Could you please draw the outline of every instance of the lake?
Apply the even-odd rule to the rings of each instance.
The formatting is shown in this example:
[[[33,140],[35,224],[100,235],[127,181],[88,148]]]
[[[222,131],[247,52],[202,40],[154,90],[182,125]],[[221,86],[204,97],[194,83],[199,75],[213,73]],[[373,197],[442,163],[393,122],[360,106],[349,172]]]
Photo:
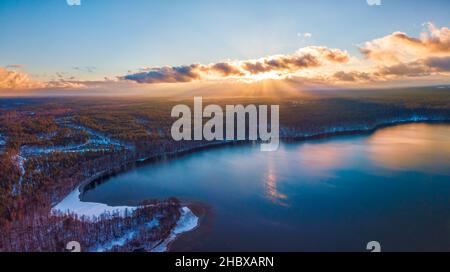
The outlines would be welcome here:
[[[187,201],[197,201],[209,206],[208,213],[202,221],[200,228],[179,238],[171,249],[175,251],[366,251],[366,244],[370,241],[379,241],[383,251],[450,251],[450,124],[422,124],[418,123],[387,127],[370,134],[331,137],[323,139],[281,144],[277,152],[261,152],[258,145],[238,145],[204,150],[170,160],[147,164],[115,176],[83,193],[82,200],[115,205],[134,205],[146,199],[175,197]]]

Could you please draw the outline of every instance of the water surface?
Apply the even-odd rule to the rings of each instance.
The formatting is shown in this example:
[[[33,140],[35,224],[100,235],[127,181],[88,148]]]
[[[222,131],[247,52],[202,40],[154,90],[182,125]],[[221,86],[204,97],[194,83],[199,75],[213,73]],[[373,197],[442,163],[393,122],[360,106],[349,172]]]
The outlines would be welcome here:
[[[182,237],[173,245],[173,250],[222,251],[364,251],[368,242],[373,240],[380,241],[383,250],[443,250],[450,251],[450,124],[408,124],[381,129],[369,135],[343,136],[311,141],[282,144],[277,152],[261,152],[258,146],[231,146],[201,151],[175,159],[146,165],[116,176],[84,193],[82,201],[92,201],[115,205],[133,205],[145,199],[175,197],[183,200],[203,202],[211,207],[211,212],[205,219],[200,229]]]

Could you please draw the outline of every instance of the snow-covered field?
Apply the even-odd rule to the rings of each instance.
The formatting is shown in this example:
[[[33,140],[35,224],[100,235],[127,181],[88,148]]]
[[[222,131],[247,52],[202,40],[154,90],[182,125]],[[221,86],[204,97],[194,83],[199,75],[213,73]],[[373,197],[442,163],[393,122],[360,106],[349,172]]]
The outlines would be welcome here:
[[[74,214],[80,217],[94,218],[99,216],[103,213],[119,214],[120,216],[124,216],[127,212],[131,212],[137,208],[132,206],[110,206],[102,203],[86,202],[81,202],[80,197],[81,192],[79,188],[77,188],[64,199],[52,208],[52,212],[59,213],[69,213]],[[162,252],[167,251],[169,244],[175,240],[178,235],[195,229],[198,225],[198,217],[187,207],[181,207],[181,215],[176,226],[172,231],[168,238],[158,243],[152,251],[155,252]],[[136,230],[131,230],[119,238],[102,245],[98,245],[94,248],[90,249],[90,251],[99,252],[106,251],[115,246],[123,245],[129,240],[133,238],[136,234]],[[156,217],[146,225],[150,228],[158,226],[158,219]]]
[[[75,214],[79,217],[85,216],[86,217],[91,218],[100,216],[103,213],[117,213],[124,217],[126,209],[129,212],[135,211],[136,207],[124,206],[115,206],[115,207],[100,203],[88,202],[81,202],[80,197],[81,191],[80,193],[79,187],[73,191],[65,198],[59,203],[52,208],[52,212],[58,212]]]

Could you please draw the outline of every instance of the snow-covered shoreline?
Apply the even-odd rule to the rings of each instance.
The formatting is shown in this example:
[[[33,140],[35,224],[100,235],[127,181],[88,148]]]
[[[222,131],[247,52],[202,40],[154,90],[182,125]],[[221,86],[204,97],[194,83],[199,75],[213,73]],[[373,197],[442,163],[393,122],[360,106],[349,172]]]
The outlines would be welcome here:
[[[53,207],[51,211],[53,213],[68,213],[87,218],[88,220],[99,216],[104,213],[118,214],[120,217],[137,209],[135,206],[110,206],[102,203],[88,202],[84,202],[80,200],[81,191],[79,186],[60,202]],[[168,246],[180,235],[184,233],[192,230],[198,227],[199,218],[186,206],[180,209],[181,215],[175,227],[166,239],[157,243],[151,251],[154,252],[164,252],[168,250]],[[124,245],[129,240],[133,238],[136,233],[134,230],[131,230],[122,237],[103,245],[99,245],[89,251],[97,252],[106,251],[117,245]],[[151,222],[148,223],[148,227],[154,227],[158,225],[158,221],[155,217]]]
[[[288,128],[280,128],[280,139],[305,139],[323,136],[339,134],[365,132],[375,131],[376,130],[385,127],[412,123],[431,122],[448,122],[450,121],[449,117],[441,116],[437,116],[417,115],[415,114],[408,117],[400,118],[393,118],[362,124],[356,124],[345,126],[326,127],[314,132],[294,131]]]
[[[175,241],[178,236],[186,232],[192,231],[198,227],[198,223],[199,219],[188,207],[181,207],[181,215],[178,221],[176,226],[168,237],[158,245],[152,249],[152,252],[166,252],[170,244]]]
[[[130,212],[134,211],[138,207],[126,206],[110,206],[102,203],[88,202],[84,202],[80,200],[81,192],[79,187],[78,187],[68,195],[60,202],[53,207],[51,211],[57,213],[68,213],[76,215],[79,217],[85,217],[90,218],[97,217],[104,213],[117,213],[121,216],[125,215],[126,211]]]

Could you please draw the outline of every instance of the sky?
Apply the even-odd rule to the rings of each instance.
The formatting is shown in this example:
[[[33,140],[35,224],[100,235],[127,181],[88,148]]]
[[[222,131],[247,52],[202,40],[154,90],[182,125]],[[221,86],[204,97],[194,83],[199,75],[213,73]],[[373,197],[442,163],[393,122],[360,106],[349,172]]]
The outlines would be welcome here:
[[[416,52],[411,61],[422,61],[422,67],[428,57],[448,57],[450,53],[447,47],[450,38],[445,30],[450,26],[450,1],[442,0],[420,1],[408,0],[381,0],[381,5],[369,5],[367,0],[320,0],[316,1],[280,0],[229,0],[225,1],[175,0],[80,0],[80,5],[69,5],[66,0],[1,0],[0,8],[0,83],[4,73],[3,88],[78,87],[85,81],[133,81],[141,84],[170,83],[224,79],[225,78],[255,80],[293,78],[302,69],[301,78],[325,79],[324,72],[318,77],[317,67],[330,73],[358,71],[364,66],[372,75],[375,66],[385,64],[360,51],[368,42],[385,37],[396,32],[401,32],[412,38],[420,39],[427,32],[431,41],[436,34],[440,40],[439,50]],[[322,63],[322,58],[328,58],[319,47],[339,50],[348,54],[348,60],[342,61],[348,66],[341,72],[336,66],[342,62]],[[264,72],[249,69],[246,60],[251,60],[253,64],[262,59],[262,64],[275,58],[286,64],[284,69],[265,67]],[[439,60],[434,59],[432,63],[439,62],[439,72],[433,66],[426,72],[428,78],[437,77],[439,82],[445,82],[447,59]],[[298,61],[312,56],[318,59],[310,65],[299,66]],[[227,74],[230,65],[241,72]],[[388,50],[398,42],[392,41],[391,47],[381,48]],[[286,62],[286,58],[295,58],[294,62]],[[54,82],[52,86],[38,83]],[[432,27],[440,32],[431,32]],[[391,65],[408,63],[403,61]],[[221,64],[217,68],[210,64]],[[311,66],[313,75],[308,74]]]

